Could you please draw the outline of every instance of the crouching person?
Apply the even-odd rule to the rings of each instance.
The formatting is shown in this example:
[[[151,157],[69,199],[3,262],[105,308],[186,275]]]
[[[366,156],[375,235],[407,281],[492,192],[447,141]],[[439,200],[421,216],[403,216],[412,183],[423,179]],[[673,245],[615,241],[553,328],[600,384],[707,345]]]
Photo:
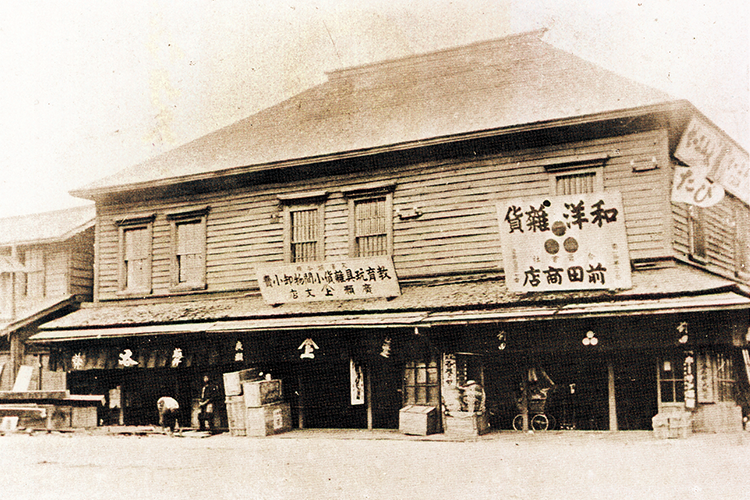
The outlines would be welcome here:
[[[175,430],[180,431],[178,421],[179,403],[173,398],[164,396],[157,401],[157,407],[159,415],[159,424],[163,430],[168,430],[171,436]]]

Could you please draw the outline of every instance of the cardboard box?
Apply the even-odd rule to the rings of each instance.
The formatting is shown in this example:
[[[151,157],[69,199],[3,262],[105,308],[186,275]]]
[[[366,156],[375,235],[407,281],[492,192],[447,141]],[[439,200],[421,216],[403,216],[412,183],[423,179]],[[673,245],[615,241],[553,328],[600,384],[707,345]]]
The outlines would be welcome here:
[[[258,368],[250,368],[239,371],[224,373],[223,376],[225,396],[238,396],[242,394],[242,383],[246,381],[254,381],[263,379]]]
[[[265,436],[277,434],[290,431],[292,427],[291,422],[291,409],[289,403],[279,402],[257,407],[245,408],[246,416],[246,428],[248,436]]]
[[[278,379],[264,380],[242,383],[243,392],[246,406],[250,408],[260,407],[267,404],[278,402],[282,400],[282,381]]]
[[[409,405],[400,410],[399,415],[399,429],[403,434],[420,435],[424,435],[433,434],[438,432],[438,423],[436,407],[431,406]]]

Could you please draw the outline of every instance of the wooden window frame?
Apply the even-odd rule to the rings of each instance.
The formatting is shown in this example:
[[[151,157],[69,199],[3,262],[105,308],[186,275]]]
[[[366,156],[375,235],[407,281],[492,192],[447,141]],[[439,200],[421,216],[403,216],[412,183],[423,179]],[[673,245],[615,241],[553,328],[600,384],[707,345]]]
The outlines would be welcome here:
[[[155,218],[155,214],[149,214],[130,217],[116,220],[115,223],[118,227],[118,295],[148,295],[152,293],[152,272],[153,250],[153,225]],[[125,243],[125,235],[127,231],[137,230],[143,228],[146,232],[147,247],[145,251],[147,256],[144,273],[146,282],[145,286],[138,288],[128,288],[127,277],[127,269],[125,263],[126,252]]]
[[[594,192],[600,192],[604,191],[604,164],[609,158],[608,153],[595,153],[591,154],[584,154],[561,158],[554,158],[540,161],[539,164],[544,167],[545,171],[550,174],[549,179],[550,193],[553,197],[558,195],[557,188],[558,179],[568,176],[590,174],[594,174]]]
[[[704,209],[694,205],[689,205],[687,209],[687,225],[688,247],[688,258],[693,261],[700,264],[706,264],[708,257],[708,234],[706,233]]]
[[[684,382],[684,357],[675,353],[674,355],[668,355],[661,357],[657,360],[657,382],[658,404],[660,408],[665,407],[682,407],[685,405]],[[665,362],[669,362],[672,366],[672,374],[676,373],[675,367],[679,366],[680,377],[675,376],[670,378],[662,376],[663,369]],[[672,401],[664,401],[665,394],[661,385],[667,382],[671,388]],[[678,385],[683,388],[682,395],[682,399],[678,399]]]
[[[279,202],[282,206],[282,214],[284,227],[283,248],[283,257],[285,263],[295,263],[292,259],[293,255],[292,248],[293,241],[292,212],[297,211],[310,210],[314,209],[317,210],[317,236],[315,254],[315,261],[323,261],[325,257],[325,203],[329,193],[322,191],[313,191],[315,192],[294,193],[278,195]]]
[[[40,299],[46,296],[46,274],[47,257],[46,252],[43,248],[37,247],[32,247],[25,250],[24,255],[24,265],[26,268],[26,277],[25,286],[22,291],[22,297],[30,299]],[[41,293],[32,294],[28,293],[30,289],[35,288],[29,286],[32,281],[34,276],[38,276],[41,282]],[[38,267],[31,268],[30,265],[40,262]],[[34,254],[38,254],[39,260],[33,258]]]
[[[194,291],[205,290],[207,286],[206,270],[207,252],[207,223],[209,208],[207,206],[192,210],[168,213],[166,216],[170,224],[170,292]],[[202,268],[200,271],[198,280],[193,282],[180,282],[180,275],[178,227],[183,224],[198,224],[200,229],[199,252],[202,258]]]
[[[396,185],[395,183],[385,183],[361,186],[343,191],[344,196],[348,199],[348,212],[349,256],[353,258],[359,258],[358,251],[356,229],[356,207],[357,203],[364,201],[382,198],[385,200],[386,224],[386,251],[385,256],[393,256],[393,195]]]
[[[734,218],[734,252],[735,276],[745,279],[750,279],[750,213],[744,204],[735,207]]]

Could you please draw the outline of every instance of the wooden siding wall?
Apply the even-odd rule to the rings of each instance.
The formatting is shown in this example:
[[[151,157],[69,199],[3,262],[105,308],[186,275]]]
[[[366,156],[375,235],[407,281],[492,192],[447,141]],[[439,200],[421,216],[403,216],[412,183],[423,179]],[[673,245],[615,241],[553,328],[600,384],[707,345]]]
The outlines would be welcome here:
[[[735,217],[740,210],[750,213],[750,208],[734,196],[726,195],[724,199],[715,206],[701,209],[702,213],[706,246],[706,257],[704,267],[713,272],[728,277],[735,278],[735,263],[737,248],[735,243],[738,237],[737,232],[742,229],[736,224]],[[682,260],[690,261],[688,222],[688,215],[689,205],[684,203],[672,203],[674,226],[674,250],[677,257]]]
[[[225,193],[203,194],[188,200],[161,200],[145,206],[136,204],[100,206],[97,224],[98,266],[98,300],[118,298],[118,230],[115,220],[131,215],[154,213],[152,283],[153,295],[168,295],[170,283],[170,234],[165,212],[210,205],[207,227],[207,291],[225,291],[255,288],[254,263],[283,260],[283,226],[277,194],[324,190],[329,193],[325,206],[325,255],[328,260],[346,259],[348,255],[347,201],[341,190],[375,182],[394,182],[394,261],[400,278],[481,271],[497,271],[502,267],[496,205],[501,199],[550,195],[549,175],[539,161],[557,159],[562,163],[574,155],[605,153],[611,156],[604,167],[604,189],[622,191],[631,259],[648,259],[670,255],[670,212],[668,167],[633,174],[633,164],[650,163],[655,156],[660,165],[669,165],[667,131],[653,131],[624,136],[459,160],[451,159],[409,164],[383,165],[370,171],[262,186]],[[398,210],[409,210],[416,206],[424,213],[419,218],[402,220],[396,215]]]
[[[69,274],[69,293],[89,297],[93,296],[93,277],[94,255],[94,228],[92,227],[73,238],[69,245],[71,245]]]

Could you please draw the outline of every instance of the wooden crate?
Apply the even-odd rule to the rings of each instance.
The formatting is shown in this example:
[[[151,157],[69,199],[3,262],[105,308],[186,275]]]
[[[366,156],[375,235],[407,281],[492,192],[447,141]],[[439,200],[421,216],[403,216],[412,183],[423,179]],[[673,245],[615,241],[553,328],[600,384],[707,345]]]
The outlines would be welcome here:
[[[399,415],[399,429],[403,434],[422,435],[434,434],[438,432],[438,425],[437,412],[436,408],[432,406],[408,405],[400,410]]]
[[[489,423],[486,413],[462,412],[454,412],[447,416],[444,422],[445,427],[444,431],[446,435],[450,435],[462,437],[471,436],[477,436],[489,432]]]
[[[245,408],[246,416],[246,428],[248,436],[266,436],[290,431],[292,427],[291,422],[291,411],[290,404],[285,402],[277,402],[257,407]]]
[[[281,401],[282,397],[282,381],[277,379],[265,380],[247,382],[243,382],[242,386],[246,407],[250,408],[254,408]]]
[[[247,436],[246,421],[246,409],[243,396],[229,396],[225,399],[229,428],[231,436]]]

